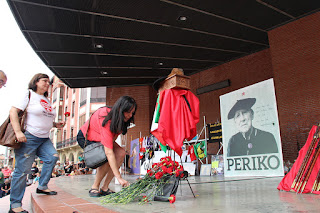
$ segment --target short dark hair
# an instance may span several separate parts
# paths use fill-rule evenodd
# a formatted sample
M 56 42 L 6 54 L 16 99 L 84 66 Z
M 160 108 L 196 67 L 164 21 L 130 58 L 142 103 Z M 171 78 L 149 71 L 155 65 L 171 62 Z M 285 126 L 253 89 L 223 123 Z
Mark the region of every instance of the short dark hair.
M 112 107 L 111 110 L 108 114 L 104 119 L 102 123 L 103 128 L 106 125 L 109 120 L 111 120 L 110 127 L 111 132 L 117 134 L 122 133 L 124 136 L 127 132 L 128 127 L 130 123 L 134 123 L 134 116 L 137 109 L 137 105 L 135 100 L 132 97 L 128 96 L 121 96 Z M 131 118 L 126 122 L 124 122 L 124 117 L 123 113 L 125 112 L 129 112 L 134 108 L 135 110 Z
M 36 83 L 40 81 L 39 80 L 43 78 L 48 78 L 49 80 L 49 76 L 47 74 L 39 73 L 37 74 L 35 74 L 29 83 L 28 88 L 29 89 L 33 90 L 35 92 L 37 91 L 37 87 Z M 46 97 L 48 97 L 48 92 L 45 92 L 44 95 Z

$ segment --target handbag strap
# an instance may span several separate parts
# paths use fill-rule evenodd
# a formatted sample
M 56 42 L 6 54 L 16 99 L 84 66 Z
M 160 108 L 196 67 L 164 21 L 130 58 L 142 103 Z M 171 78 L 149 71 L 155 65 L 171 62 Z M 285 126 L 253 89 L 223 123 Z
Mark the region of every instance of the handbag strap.
M 95 112 L 99 110 L 101 108 L 106 107 L 108 106 L 104 106 L 99 108 L 93 113 L 92 113 L 89 119 L 88 126 L 85 138 L 85 142 L 84 147 L 86 147 L 87 141 L 88 132 L 89 132 L 91 118 Z
M 22 116 L 21 123 L 20 121 L 21 130 L 25 131 L 25 122 L 27 118 L 27 114 L 29 113 L 26 113 L 27 111 L 28 106 L 30 101 L 31 93 L 29 89 L 28 102 L 25 109 L 24 110 L 21 114 Z
M 87 144 L 87 138 L 90 126 L 90 123 L 92 115 L 93 115 L 96 111 L 93 113 L 92 114 L 89 119 L 88 126 L 85 138 L 85 142 L 84 147 L 85 148 Z
M 28 106 L 30 102 L 31 93 L 29 89 L 28 101 L 27 105 L 24 111 L 25 112 L 26 111 Z
M 24 111 L 19 112 L 21 113 L 22 112 L 23 115 L 27 110 L 28 105 L 29 105 L 31 94 L 30 90 L 29 89 L 28 102 L 25 109 L 24 110 Z

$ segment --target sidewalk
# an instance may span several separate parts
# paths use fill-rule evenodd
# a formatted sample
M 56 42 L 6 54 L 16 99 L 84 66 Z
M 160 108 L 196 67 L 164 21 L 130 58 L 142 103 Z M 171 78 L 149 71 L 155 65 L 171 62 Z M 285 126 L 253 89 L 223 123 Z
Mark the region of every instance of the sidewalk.
M 114 205 L 116 204 L 101 205 L 100 198 L 95 198 L 89 197 L 88 192 L 94 179 L 94 175 L 82 175 L 78 176 L 53 178 L 50 182 L 50 188 L 59 192 L 57 196 L 39 195 L 35 193 L 35 185 L 28 187 L 26 193 L 23 207 L 29 210 L 31 201 L 28 201 L 28 197 L 33 203 L 33 207 L 36 213 L 43 212 L 85 213 L 98 212 L 126 212 L 130 213 L 147 212 L 165 213 L 178 212 L 189 213 L 202 212 L 249 213 L 269 213 L 279 212 L 283 213 L 302 212 L 320 212 L 320 204 L 318 195 L 308 194 L 297 194 L 289 192 L 278 191 L 276 188 L 283 177 L 275 177 L 271 178 L 261 177 L 252 177 L 242 178 L 238 180 L 234 178 L 225 178 L 222 176 L 196 176 L 188 177 L 196 197 L 194 198 L 186 181 L 182 181 L 181 187 L 179 187 L 176 197 L 176 201 L 173 205 L 168 202 L 153 202 L 142 205 L 136 203 L 132 203 L 125 205 Z M 0 213 L 9 211 L 9 198 L 8 196 L 0 200 Z M 121 187 L 112 183 L 109 187 L 116 191 L 120 191 Z M 128 176 L 124 177 L 132 183 L 138 176 Z
M 320 212 L 320 204 L 318 195 L 308 194 L 297 195 L 294 193 L 277 191 L 277 186 L 283 177 L 264 178 L 266 177 L 249 177 L 237 179 L 235 178 L 225 178 L 222 176 L 193 176 L 188 179 L 197 198 L 194 198 L 186 181 L 182 181 L 182 186 L 177 190 L 176 201 L 173 205 L 168 202 L 153 202 L 150 204 L 140 205 L 137 203 L 132 203 L 125 205 L 114 205 L 116 204 L 103 205 L 108 209 L 120 212 L 136 213 L 141 212 L 154 212 L 160 213 L 180 212 L 187 213 L 204 212 L 249 213 L 264 212 L 269 213 L 279 212 L 283 213 L 300 212 Z M 68 192 L 78 197 L 101 206 L 100 198 L 93 198 L 89 197 L 88 192 L 94 179 L 94 175 L 82 175 L 84 176 L 64 177 L 56 180 L 56 185 L 61 188 L 68 189 Z M 138 176 L 128 176 L 124 177 L 132 183 Z M 112 184 L 110 188 L 116 191 L 120 190 L 121 186 Z M 67 181 L 68 177 L 71 181 Z

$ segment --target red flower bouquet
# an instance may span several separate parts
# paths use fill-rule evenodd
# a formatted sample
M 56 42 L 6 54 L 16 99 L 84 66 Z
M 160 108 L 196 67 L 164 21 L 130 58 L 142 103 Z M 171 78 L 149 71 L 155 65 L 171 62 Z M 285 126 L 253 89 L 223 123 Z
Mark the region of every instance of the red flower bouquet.
M 148 170 L 146 175 L 142 178 L 124 188 L 120 191 L 116 193 L 111 194 L 104 197 L 101 202 L 104 204 L 109 203 L 121 203 L 125 204 L 134 201 L 140 201 L 140 203 L 145 203 L 153 200 L 155 196 L 161 194 L 167 184 L 169 184 L 172 179 L 179 179 L 183 174 L 183 167 L 177 162 L 172 160 L 171 157 L 165 157 L 161 158 L 159 163 L 155 163 L 152 165 L 152 169 Z M 165 199 L 171 203 L 174 203 L 176 199 L 173 193 L 169 198 L 168 195 Z

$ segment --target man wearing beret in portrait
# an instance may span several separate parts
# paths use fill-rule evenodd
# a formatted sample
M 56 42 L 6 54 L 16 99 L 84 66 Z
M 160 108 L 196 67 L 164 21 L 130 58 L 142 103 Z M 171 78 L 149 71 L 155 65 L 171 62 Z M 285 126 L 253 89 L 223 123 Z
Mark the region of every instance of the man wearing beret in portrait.
M 262 154 L 269 153 L 277 153 L 278 149 L 277 144 L 274 137 L 271 133 L 264 131 L 258 129 L 252 126 L 252 121 L 254 117 L 254 113 L 251 107 L 256 103 L 256 98 L 247 98 L 236 101 L 236 103 L 231 109 L 228 114 L 228 119 L 234 119 L 235 125 L 239 132 L 231 137 L 229 141 L 228 148 L 227 156 L 229 157 L 233 156 L 252 155 Z

